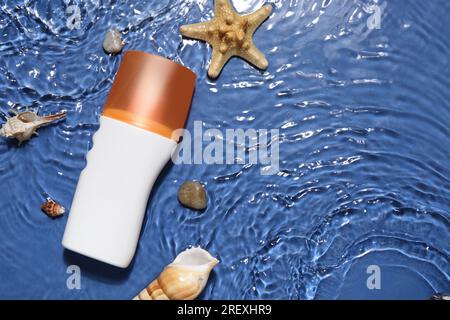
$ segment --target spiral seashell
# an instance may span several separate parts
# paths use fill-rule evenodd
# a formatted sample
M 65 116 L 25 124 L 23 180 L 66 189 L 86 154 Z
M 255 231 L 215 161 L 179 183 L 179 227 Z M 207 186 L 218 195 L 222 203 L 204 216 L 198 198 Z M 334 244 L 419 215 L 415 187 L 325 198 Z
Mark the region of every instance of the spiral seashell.
M 205 250 L 199 247 L 195 247 L 186 250 L 179 254 L 173 262 L 167 266 L 158 277 L 147 287 L 136 296 L 133 300 L 192 300 L 199 296 L 206 284 L 209 277 L 210 272 L 219 261 L 213 257 Z
M 42 211 L 48 215 L 50 217 L 55 218 L 61 216 L 65 213 L 65 208 L 58 203 L 51 199 L 48 199 L 41 207 Z
M 35 112 L 29 111 L 25 111 L 9 118 L 8 116 L 6 123 L 0 127 L 0 136 L 8 138 L 14 138 L 19 141 L 19 145 L 28 140 L 34 135 L 38 135 L 37 134 L 36 130 L 43 126 L 47 125 L 51 123 L 62 119 L 66 117 L 66 112 L 63 112 L 51 115 L 45 116 L 38 116 Z

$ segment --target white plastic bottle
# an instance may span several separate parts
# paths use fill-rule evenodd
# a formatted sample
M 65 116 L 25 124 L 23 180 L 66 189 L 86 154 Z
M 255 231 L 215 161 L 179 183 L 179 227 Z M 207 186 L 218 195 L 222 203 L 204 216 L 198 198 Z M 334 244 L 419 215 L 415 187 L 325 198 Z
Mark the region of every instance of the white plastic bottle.
M 62 243 L 65 248 L 115 266 L 125 268 L 130 264 L 136 249 L 151 189 L 161 170 L 165 166 L 177 144 L 171 134 L 175 129 L 183 128 L 189 111 L 195 84 L 195 74 L 187 68 L 164 58 L 137 51 L 127 51 L 125 55 L 116 77 L 100 120 L 100 127 L 93 137 L 93 147 L 87 155 L 87 165 L 81 174 L 71 208 Z

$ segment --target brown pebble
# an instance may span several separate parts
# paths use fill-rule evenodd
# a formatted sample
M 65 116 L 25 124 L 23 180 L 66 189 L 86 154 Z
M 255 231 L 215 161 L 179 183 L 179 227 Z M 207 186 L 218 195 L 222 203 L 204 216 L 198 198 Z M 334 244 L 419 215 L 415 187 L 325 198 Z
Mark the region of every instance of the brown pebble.
M 42 211 L 48 215 L 49 217 L 54 218 L 61 216 L 65 213 L 65 208 L 58 203 L 51 199 L 48 199 L 41 207 Z
M 206 207 L 206 192 L 202 184 L 198 182 L 194 181 L 187 181 L 180 186 L 178 193 L 178 199 L 180 203 L 189 208 L 196 210 L 204 210 Z

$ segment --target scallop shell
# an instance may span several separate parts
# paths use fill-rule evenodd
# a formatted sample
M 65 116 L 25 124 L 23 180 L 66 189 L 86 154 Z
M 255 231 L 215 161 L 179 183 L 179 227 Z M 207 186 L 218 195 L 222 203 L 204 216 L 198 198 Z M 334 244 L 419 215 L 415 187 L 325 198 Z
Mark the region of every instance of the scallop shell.
M 48 199 L 41 207 L 42 211 L 48 215 L 48 216 L 53 218 L 61 216 L 65 213 L 65 208 L 58 203 L 51 199 Z
M 194 247 L 186 250 L 179 254 L 173 262 L 167 266 L 158 277 L 147 287 L 138 294 L 133 300 L 192 300 L 199 296 L 206 284 L 209 277 L 210 272 L 219 261 L 215 258 L 207 251 L 198 247 Z

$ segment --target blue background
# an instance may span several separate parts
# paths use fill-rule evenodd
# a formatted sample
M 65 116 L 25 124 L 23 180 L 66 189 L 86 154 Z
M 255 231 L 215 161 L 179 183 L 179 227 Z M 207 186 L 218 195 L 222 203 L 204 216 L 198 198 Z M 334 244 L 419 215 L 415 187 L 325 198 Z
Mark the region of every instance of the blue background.
M 450 41 L 448 25 L 449 2 L 445 0 L 421 1 L 381 1 L 337 0 L 271 1 L 275 11 L 254 36 L 256 45 L 266 54 L 271 66 L 262 73 L 237 58 L 230 62 L 216 82 L 205 77 L 212 49 L 204 43 L 182 39 L 177 29 L 183 24 L 207 20 L 213 17 L 213 1 L 65 1 L 81 9 L 81 29 L 69 29 L 64 1 L 0 1 L 0 108 L 4 115 L 11 107 L 22 111 L 29 107 L 43 115 L 68 109 L 67 121 L 40 130 L 40 136 L 19 147 L 15 142 L 0 139 L 0 298 L 65 299 L 130 299 L 152 280 L 179 252 L 192 245 L 202 245 L 222 261 L 214 270 L 200 299 L 392 299 L 424 299 L 437 291 L 450 291 L 450 131 L 448 127 L 450 119 Z M 114 25 L 122 31 L 126 49 L 141 50 L 171 58 L 198 73 L 197 88 L 187 126 L 191 131 L 195 120 L 202 121 L 204 128 L 280 129 L 280 171 L 274 176 L 260 176 L 261 165 L 168 165 L 153 191 L 135 260 L 127 270 L 119 270 L 63 250 L 60 243 L 68 215 L 52 221 L 39 210 L 48 195 L 69 208 L 100 114 L 123 55 L 107 56 L 100 46 L 106 31 Z M 177 189 L 184 180 L 202 180 L 208 192 L 208 209 L 200 213 L 181 207 L 176 198 Z M 382 10 L 380 30 L 367 28 L 367 5 L 376 3 Z M 69 290 L 66 285 L 68 265 L 81 267 L 81 290 Z M 369 290 L 366 285 L 369 265 L 379 265 L 381 272 L 381 290 Z M 239 12 L 252 12 L 264 4 L 264 0 L 233 1 Z

